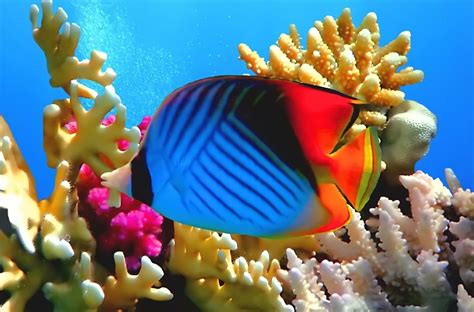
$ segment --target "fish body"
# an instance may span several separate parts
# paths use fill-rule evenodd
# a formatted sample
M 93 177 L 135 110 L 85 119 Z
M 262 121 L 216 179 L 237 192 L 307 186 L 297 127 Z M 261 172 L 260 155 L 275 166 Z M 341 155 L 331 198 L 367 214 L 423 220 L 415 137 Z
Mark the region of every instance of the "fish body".
M 131 195 L 149 205 L 169 219 L 185 224 L 216 231 L 266 237 L 308 234 L 333 230 L 346 224 L 351 219 L 347 201 L 357 208 L 363 207 L 377 182 L 380 171 L 380 151 L 376 132 L 371 129 L 366 130 L 350 143 L 335 150 L 342 135 L 351 126 L 358 114 L 357 100 L 332 90 L 288 81 L 245 76 L 221 76 L 196 81 L 177 90 L 168 96 L 154 115 L 139 153 L 131 163 Z

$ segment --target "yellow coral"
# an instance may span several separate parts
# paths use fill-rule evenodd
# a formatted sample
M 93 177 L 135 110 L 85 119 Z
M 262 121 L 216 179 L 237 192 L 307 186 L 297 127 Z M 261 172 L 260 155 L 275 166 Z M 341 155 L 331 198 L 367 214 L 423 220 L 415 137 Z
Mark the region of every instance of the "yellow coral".
M 1 115 L 0 117 L 0 209 L 6 209 L 8 214 L 8 220 L 16 231 L 23 245 L 31 252 L 35 251 L 33 240 L 36 235 L 40 218 L 36 196 L 36 192 L 33 178 L 26 163 L 23 158 L 19 149 L 7 124 Z
M 286 304 L 280 296 L 282 289 L 281 285 L 276 278 L 276 274 L 280 266 L 277 260 L 270 261 L 270 254 L 266 251 L 261 252 L 258 261 L 252 260 L 248 261 L 241 256 L 232 262 L 231 250 L 237 250 L 237 244 L 229 234 L 221 234 L 175 223 L 175 235 L 171 245 L 169 267 L 172 272 L 181 274 L 187 278 L 186 293 L 201 309 L 208 311 L 221 311 L 224 305 L 226 311 L 256 310 L 261 311 L 292 311 L 291 307 Z
M 91 281 L 93 277 L 93 267 L 90 255 L 83 251 L 79 262 L 74 263 L 74 272 L 66 282 L 48 282 L 43 287 L 43 291 L 48 299 L 54 303 L 56 310 L 61 311 L 85 311 L 89 312 L 96 311 L 102 303 L 104 299 L 104 292 L 99 284 Z M 70 300 L 64 300 L 64 298 L 68 298 Z
M 127 271 L 124 254 L 121 252 L 114 253 L 115 267 L 115 276 L 109 276 L 106 281 L 103 288 L 105 294 L 105 298 L 101 308 L 107 310 L 116 310 L 120 308 L 133 308 L 137 302 L 137 298 L 148 298 L 157 301 L 171 300 L 173 296 L 167 288 L 162 287 L 158 288 L 160 285 L 159 281 L 164 274 L 161 268 L 155 264 L 146 256 L 142 257 L 141 264 L 141 268 L 138 275 L 130 275 Z
M 62 87 L 72 98 L 58 101 L 46 107 L 44 111 L 44 145 L 49 166 L 56 167 L 63 160 L 68 161 L 71 167 L 68 179 L 74 181 L 81 164 L 86 163 L 91 166 L 94 172 L 98 175 L 124 165 L 129 161 L 138 149 L 139 132 L 137 128 L 125 129 L 125 107 L 120 103 L 120 99 L 111 85 L 117 75 L 110 67 L 103 72 L 101 69 L 107 58 L 105 53 L 92 50 L 90 60 L 79 61 L 74 55 L 80 36 L 80 28 L 75 24 L 66 23 L 67 15 L 61 7 L 53 15 L 52 0 L 41 1 L 43 12 L 40 26 L 38 27 L 39 8 L 34 4 L 30 10 L 30 18 L 33 29 L 33 36 L 38 45 L 44 52 L 51 78 L 50 82 L 53 87 Z M 105 92 L 101 95 L 77 81 L 81 79 L 87 80 L 97 83 L 105 88 Z M 102 118 L 113 109 L 117 109 L 116 122 L 106 127 L 101 125 Z M 62 127 L 72 116 L 78 124 L 78 133 L 70 134 Z M 80 97 L 90 98 L 94 99 L 94 105 L 90 111 L 86 111 L 79 101 Z M 130 144 L 126 151 L 120 151 L 117 146 L 118 140 L 127 140 Z M 91 141 L 92 136 L 97 139 Z
M 235 277 L 232 267 L 231 250 L 237 249 L 237 243 L 233 240 L 229 234 L 220 235 L 217 233 L 181 224 L 174 222 L 174 239 L 171 247 L 169 267 L 171 271 L 196 279 L 206 277 L 217 277 L 232 281 Z
M 125 129 L 125 108 L 121 103 L 112 86 L 107 86 L 103 95 L 96 96 L 93 107 L 89 111 L 85 110 L 79 101 L 77 91 L 78 85 L 74 80 L 71 84 L 71 100 L 61 102 L 61 107 L 53 103 L 44 110 L 44 144 L 50 166 L 56 166 L 60 160 L 66 160 L 71 164 L 74 174 L 78 172 L 80 165 L 87 163 L 98 175 L 124 165 L 131 159 L 138 149 L 138 142 L 140 135 L 139 129 L 135 127 L 131 129 Z M 70 135 L 62 126 L 64 115 L 71 111 L 76 120 L 78 129 L 76 133 Z M 106 114 L 114 108 L 118 109 L 115 122 L 108 126 L 100 125 Z M 117 143 L 121 138 L 130 142 L 129 148 L 125 151 L 119 151 Z M 70 179 L 74 180 L 75 175 L 70 173 Z
M 33 29 L 33 37 L 44 53 L 47 61 L 48 70 L 51 76 L 50 82 L 53 87 L 62 87 L 68 92 L 71 80 L 82 79 L 90 80 L 105 86 L 110 85 L 116 77 L 115 73 L 110 67 L 103 73 L 101 68 L 107 58 L 107 54 L 97 51 L 92 51 L 90 60 L 79 61 L 74 55 L 77 47 L 80 35 L 80 29 L 78 25 L 66 23 L 67 15 L 65 11 L 60 7 L 53 16 L 52 4 L 51 0 L 42 1 L 43 14 L 40 27 L 37 28 L 39 12 L 39 8 L 35 5 L 31 6 L 30 13 L 30 19 Z M 95 97 L 96 92 L 79 83 L 78 87 L 80 96 L 91 98 Z M 59 31 L 63 27 L 62 33 Z
M 11 293 L 11 297 L 0 307 L 0 312 L 17 311 L 24 311 L 27 302 L 40 288 L 46 279 L 54 276 L 54 268 L 50 262 L 45 262 L 40 258 L 23 250 L 17 240 L 16 235 L 12 235 L 8 237 L 0 230 L 0 262 L 5 271 L 0 274 L 0 290 L 5 290 Z
M 345 8 L 337 20 L 328 15 L 323 21 L 316 21 L 314 26 L 308 31 L 306 51 L 300 45 L 300 37 L 294 25 L 290 25 L 290 35 L 282 34 L 275 45 L 270 46 L 270 58 L 268 63 L 248 46 L 244 43 L 238 46 L 241 59 L 247 63 L 247 67 L 260 76 L 292 80 L 327 87 L 358 98 L 368 103 L 384 107 L 396 106 L 404 101 L 404 93 L 398 89 L 405 85 L 417 83 L 423 80 L 423 72 L 409 67 L 396 72 L 399 67 L 405 65 L 407 59 L 406 55 L 410 48 L 410 33 L 406 31 L 402 32 L 396 39 L 384 46 L 379 47 L 380 32 L 375 13 L 369 13 L 357 29 L 353 23 L 350 10 Z M 383 127 L 386 121 L 385 110 L 371 109 L 369 113 L 362 109 L 361 118 L 356 122 L 369 126 L 376 126 Z M 348 139 L 359 132 L 356 128 Z
M 202 278 L 188 281 L 186 286 L 186 290 L 189 296 L 202 310 L 209 311 L 221 311 L 224 305 L 226 311 L 247 311 L 251 310 L 260 311 L 294 311 L 290 305 L 286 305 L 284 301 L 280 296 L 282 291 L 282 287 L 276 276 L 277 272 L 280 268 L 279 263 L 276 259 L 270 262 L 268 252 L 262 252 L 259 260 L 247 262 L 246 258 L 240 257 L 234 261 L 233 269 L 236 275 L 234 282 L 226 281 L 221 285 L 219 279 Z

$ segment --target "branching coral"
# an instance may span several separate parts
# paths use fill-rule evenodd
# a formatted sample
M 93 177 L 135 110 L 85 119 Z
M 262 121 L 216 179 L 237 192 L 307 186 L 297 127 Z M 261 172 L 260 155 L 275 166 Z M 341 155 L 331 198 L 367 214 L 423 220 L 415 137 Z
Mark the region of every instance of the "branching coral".
M 96 238 L 88 228 L 89 224 L 78 213 L 79 191 L 76 184 L 81 164 L 86 163 L 99 174 L 127 163 L 137 150 L 142 128 L 125 129 L 125 108 L 110 84 L 116 76 L 110 69 L 102 73 L 100 68 L 105 60 L 105 55 L 94 51 L 90 60 L 80 62 L 73 56 L 79 37 L 79 28 L 75 25 L 64 24 L 67 16 L 61 8 L 53 17 L 51 1 L 42 1 L 43 15 L 40 29 L 36 27 L 39 11 L 35 5 L 30 9 L 35 40 L 45 53 L 53 86 L 61 86 L 71 95 L 70 99 L 60 100 L 44 109 L 44 145 L 49 165 L 57 169 L 54 189 L 50 198 L 37 202 L 33 178 L 26 165 L 5 121 L 0 118 L 0 198 L 1 210 L 6 212 L 7 220 L 2 220 L 0 232 L 0 290 L 11 294 L 2 304 L 0 311 L 24 311 L 31 298 L 40 292 L 51 301 L 56 311 L 85 311 L 129 309 L 134 307 L 139 298 L 149 298 L 153 300 L 169 300 L 172 296 L 166 288 L 159 288 L 159 281 L 163 275 L 161 268 L 146 257 L 141 258 L 142 267 L 137 276 L 127 273 L 124 253 L 115 253 L 116 277 L 93 258 L 96 253 Z M 108 226 L 119 231 L 115 233 L 120 238 L 123 223 L 144 218 L 149 220 L 142 223 L 148 228 L 135 234 L 145 236 L 144 241 L 150 242 L 147 231 L 158 233 L 162 218 L 147 207 L 141 207 L 116 220 L 117 226 Z M 101 95 L 75 81 L 75 79 L 87 79 L 105 86 L 105 92 Z M 86 112 L 78 97 L 94 97 L 94 106 Z M 112 109 L 116 109 L 116 115 L 105 118 Z M 146 250 L 139 250 L 134 256 L 142 257 Z M 125 212 L 117 210 L 117 215 Z
M 399 202 L 381 198 L 377 207 L 370 210 L 378 218 L 367 219 L 365 226 L 356 212 L 352 221 L 347 225 L 349 242 L 344 238 L 333 233 L 316 235 L 325 260 L 319 261 L 314 258 L 300 259 L 292 249 L 287 250 L 288 269 L 278 271 L 286 289 L 290 289 L 295 296 L 293 303 L 298 311 L 341 311 L 350 307 L 356 310 L 382 310 L 386 311 L 427 309 L 431 311 L 445 311 L 452 308 L 456 297 L 454 293 L 458 292 L 458 306 L 467 307 L 471 302 L 463 287 L 472 290 L 472 262 L 474 258 L 469 242 L 472 238 L 472 221 L 462 215 L 459 222 L 450 222 L 447 216 L 454 216 L 459 207 L 451 206 L 453 197 L 448 189 L 444 187 L 439 179 L 435 180 L 423 173 L 418 172 L 411 176 L 401 176 L 401 182 L 408 189 L 411 206 L 411 217 L 403 214 L 398 207 Z M 464 284 L 457 285 L 451 276 L 460 275 Z M 459 184 L 448 170 L 448 178 L 454 186 Z M 459 241 L 448 239 L 447 232 L 458 237 Z M 451 250 L 459 246 L 459 256 L 453 255 Z M 466 193 L 459 187 L 456 192 Z M 455 271 L 459 266 L 459 273 Z
M 104 72 L 101 71 L 101 66 L 105 63 L 107 56 L 104 52 L 92 51 L 90 60 L 79 61 L 74 55 L 79 41 L 80 33 L 79 25 L 66 23 L 68 17 L 65 11 L 60 7 L 53 16 L 52 0 L 43 0 L 41 4 L 43 10 L 43 14 L 40 27 L 37 27 L 40 9 L 35 5 L 31 6 L 30 13 L 30 19 L 33 29 L 33 37 L 44 53 L 47 61 L 48 70 L 51 76 L 50 84 L 54 87 L 62 87 L 67 91 L 69 90 L 71 81 L 79 79 L 86 79 L 98 83 L 103 86 L 111 85 L 116 76 L 115 72 L 110 67 Z M 78 88 L 79 96 L 93 98 L 96 96 L 96 92 L 79 83 Z M 59 31 L 63 27 L 62 33 Z
M 83 163 L 87 163 L 98 175 L 124 165 L 129 161 L 138 149 L 139 132 L 137 128 L 125 129 L 125 107 L 121 104 L 120 99 L 111 85 L 116 76 L 111 68 L 102 73 L 101 68 L 106 59 L 106 54 L 96 51 L 91 52 L 91 59 L 79 62 L 74 55 L 79 39 L 80 31 L 78 25 L 66 23 L 67 15 L 61 8 L 53 15 L 52 1 L 42 1 L 43 14 L 40 27 L 37 27 L 39 12 L 38 6 L 33 5 L 30 12 L 30 17 L 33 27 L 33 35 L 38 45 L 43 51 L 46 57 L 48 69 L 51 76 L 51 86 L 62 86 L 72 98 L 58 101 L 46 107 L 44 111 L 44 144 L 49 166 L 56 167 L 62 159 L 69 162 L 71 169 L 69 176 L 71 180 L 75 180 L 80 167 Z M 105 92 L 101 95 L 79 83 L 77 79 L 85 79 L 99 84 L 105 87 Z M 100 125 L 102 121 L 113 108 L 117 110 L 115 122 L 107 126 Z M 71 134 L 63 127 L 69 120 L 72 115 L 78 125 L 76 133 Z M 90 111 L 86 111 L 79 101 L 79 97 L 94 98 L 94 105 Z M 129 142 L 127 150 L 121 151 L 117 145 L 117 141 L 124 139 Z M 89 140 L 94 136 L 96 140 Z
M 307 48 L 303 49 L 300 43 L 300 36 L 294 24 L 290 26 L 290 34 L 281 34 L 276 45 L 270 46 L 270 59 L 268 63 L 245 44 L 239 44 L 239 52 L 242 59 L 246 62 L 248 67 L 260 76 L 286 79 L 329 87 L 371 103 L 384 106 L 394 106 L 400 104 L 404 98 L 404 93 L 398 90 L 402 86 L 419 82 L 423 79 L 423 72 L 409 67 L 397 72 L 395 71 L 407 62 L 406 55 L 410 49 L 410 33 L 406 31 L 402 32 L 397 38 L 383 47 L 379 46 L 380 33 L 375 13 L 369 13 L 364 19 L 357 29 L 353 23 L 351 14 L 349 9 L 345 9 L 337 20 L 330 16 L 325 17 L 324 21 L 316 21 L 313 27 L 309 30 L 307 38 Z M 366 120 L 367 124 L 379 124 L 384 118 L 378 114 L 372 113 L 365 113 L 360 117 Z
M 263 252 L 257 261 L 248 261 L 241 256 L 232 262 L 231 251 L 236 249 L 237 245 L 230 235 L 207 231 L 175 223 L 175 237 L 172 243 L 169 267 L 172 272 L 182 274 L 187 278 L 186 291 L 189 297 L 202 309 L 209 311 L 221 311 L 224 305 L 227 311 L 255 310 L 262 311 L 293 311 L 292 307 L 286 304 L 280 296 L 282 288 L 276 277 L 276 273 L 279 268 L 279 262 L 275 260 L 270 261 L 268 252 Z
M 103 305 L 104 309 L 113 310 L 120 308 L 133 308 L 137 302 L 137 298 L 147 298 L 157 301 L 169 300 L 174 296 L 165 288 L 155 288 L 160 286 L 159 281 L 164 274 L 161 268 L 157 265 L 151 262 L 148 257 L 141 258 L 141 268 L 139 273 L 135 276 L 128 273 L 125 263 L 125 258 L 123 253 L 118 252 L 114 255 L 115 261 L 115 265 L 116 277 L 110 275 L 107 279 L 104 286 L 105 300 Z
M 111 258 L 116 251 L 124 251 L 128 268 L 135 270 L 139 269 L 140 259 L 143 255 L 153 258 L 158 256 L 163 248 L 159 239 L 163 218 L 151 208 L 123 194 L 119 195 L 121 204 L 116 209 L 108 204 L 109 190 L 101 185 L 101 180 L 88 165 L 82 165 L 77 181 L 77 188 L 79 199 L 79 214 L 86 219 L 97 242 L 97 255 L 102 258 Z M 141 132 L 141 139 L 144 133 L 150 122 L 150 117 L 145 117 L 137 127 Z M 65 127 L 69 133 L 76 133 L 78 126 L 77 122 L 73 120 L 66 124 Z M 103 125 L 107 126 L 115 122 L 115 116 L 111 115 L 102 121 Z M 127 150 L 129 142 L 125 140 L 119 140 L 118 144 L 119 150 Z
M 9 217 L 0 230 L 0 289 L 11 294 L 0 311 L 21 311 L 26 309 L 30 299 L 40 291 L 51 301 L 57 311 L 133 310 L 141 297 L 156 301 L 169 300 L 174 296 L 159 282 L 165 273 L 152 259 L 160 254 L 162 247 L 160 239 L 163 219 L 150 208 L 123 195 L 118 210 L 108 204 L 109 191 L 100 185 L 99 175 L 128 163 L 136 152 L 149 122 L 148 117 L 137 127 L 125 129 L 125 109 L 111 84 L 116 77 L 112 69 L 101 71 L 107 55 L 93 50 L 90 60 L 80 61 L 74 56 L 80 33 L 78 25 L 66 23 L 67 15 L 61 8 L 53 14 L 51 1 L 42 1 L 43 15 L 38 28 L 39 9 L 34 5 L 30 12 L 34 38 L 45 54 L 52 87 L 62 87 L 71 98 L 56 101 L 44 109 L 44 145 L 49 165 L 57 169 L 55 188 L 49 198 L 38 202 L 32 177 L 5 122 L 0 118 L 0 209 Z M 452 172 L 446 171 L 451 192 L 438 181 L 420 172 L 399 179 L 408 192 L 411 210 L 407 215 L 399 208 L 400 202 L 382 197 L 366 221 L 355 211 L 349 225 L 336 232 L 289 239 L 272 240 L 217 233 L 175 223 L 167 268 L 172 274 L 185 276 L 185 293 L 200 308 L 207 311 L 265 311 L 422 310 L 447 310 L 457 305 L 460 312 L 473 310 L 474 268 L 474 195 L 468 190 L 463 190 Z M 380 35 L 375 13 L 368 14 L 357 29 L 352 22 L 350 11 L 345 9 L 338 19 L 327 17 L 309 30 L 306 49 L 302 48 L 296 26 L 290 26 L 290 35 L 282 34 L 277 45 L 270 47 L 270 62 L 266 62 L 246 45 L 239 45 L 241 56 L 257 75 L 298 81 L 330 87 L 372 104 L 363 108 L 356 123 L 345 139 L 368 126 L 384 127 L 384 156 L 390 169 L 398 176 L 397 165 L 410 165 L 422 155 L 435 131 L 434 117 L 419 105 L 405 99 L 399 88 L 422 80 L 423 73 L 410 67 L 396 71 L 407 62 L 406 55 L 410 48 L 410 33 L 404 32 L 386 46 L 379 47 Z M 416 156 L 408 161 L 391 156 L 401 143 L 397 136 L 413 138 Z M 105 88 L 102 94 L 82 84 L 79 80 L 87 80 Z M 112 254 L 115 268 L 105 267 L 99 257 Z M 79 98 L 92 98 L 94 104 L 88 112 L 84 108 Z
M 456 187 L 454 195 L 437 179 L 433 179 L 422 172 L 400 177 L 401 183 L 408 190 L 411 209 L 409 216 L 399 209 L 400 202 L 381 197 L 377 207 L 370 209 L 372 217 L 364 222 L 355 210 L 351 222 L 341 231 L 291 239 L 274 240 L 275 246 L 271 245 L 271 240 L 260 240 L 234 235 L 219 234 L 178 224 L 175 229 L 175 239 L 172 245 L 169 267 L 171 271 L 186 276 L 186 293 L 203 310 L 214 311 L 225 305 L 229 311 L 242 309 L 273 310 L 292 310 L 282 299 L 290 300 L 296 311 L 313 311 L 382 310 L 386 311 L 427 309 L 431 311 L 444 311 L 452 308 L 456 303 L 456 291 L 459 306 L 465 308 L 472 304 L 468 292 L 472 291 L 472 274 L 473 270 L 472 235 L 474 224 L 467 216 L 470 212 L 469 191 L 463 191 L 452 173 L 447 170 L 448 182 Z M 280 250 L 285 244 L 294 246 L 298 250 L 286 249 L 287 263 L 280 268 L 280 263 L 274 259 L 270 265 L 268 251 L 258 251 L 270 247 L 274 258 L 281 259 Z M 263 277 L 261 283 L 283 292 L 263 292 L 256 281 Z M 461 211 L 465 214 L 457 221 L 455 216 Z M 239 255 L 256 259 L 249 262 Z M 459 276 L 463 282 L 457 291 Z M 241 303 L 243 297 L 252 297 Z M 257 268 L 257 278 L 253 276 Z
M 35 202 L 37 211 L 40 216 L 37 234 L 34 238 L 36 248 L 25 250 L 19 243 L 16 235 L 11 233 L 10 238 L 0 231 L 0 261 L 3 271 L 0 275 L 0 290 L 8 291 L 12 296 L 1 306 L 1 311 L 23 311 L 29 299 L 41 289 L 58 311 L 78 311 L 103 309 L 121 309 L 134 307 L 138 298 L 149 298 L 155 300 L 169 300 L 172 296 L 166 288 L 155 288 L 163 274 L 160 268 L 146 257 L 142 258 L 142 262 L 145 266 L 136 277 L 126 273 L 124 254 L 118 252 L 115 256 L 117 278 L 108 275 L 107 270 L 98 263 L 91 263 L 91 256 L 95 251 L 95 240 L 89 231 L 85 219 L 78 217 L 76 205 L 78 201 L 66 180 L 69 164 L 64 161 L 58 166 L 55 189 L 49 199 L 39 202 Z M 15 164 L 15 159 L 9 155 L 4 163 L 10 169 Z M 15 207 L 8 203 L 16 203 L 17 199 L 3 202 L 7 211 Z M 8 185 L 23 181 L 11 179 Z M 119 295 L 125 291 L 128 296 Z M 23 194 L 15 194 L 15 196 L 26 196 Z M 117 300 L 117 296 L 122 297 L 121 301 Z M 24 175 L 30 176 L 29 170 Z M 69 300 L 63 300 L 65 295 Z

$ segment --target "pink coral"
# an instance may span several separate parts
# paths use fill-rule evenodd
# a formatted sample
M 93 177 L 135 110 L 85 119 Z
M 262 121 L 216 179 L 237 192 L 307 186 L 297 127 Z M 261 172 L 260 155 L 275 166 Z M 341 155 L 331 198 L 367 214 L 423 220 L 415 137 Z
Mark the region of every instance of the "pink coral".
M 117 208 L 110 207 L 107 203 L 109 192 L 107 188 L 102 187 L 100 178 L 96 176 L 89 166 L 83 165 L 80 170 L 77 187 L 79 198 L 79 214 L 87 220 L 92 233 L 96 239 L 98 255 L 106 259 L 111 257 L 115 251 L 124 251 L 128 268 L 134 270 L 139 270 L 141 257 L 145 255 L 152 258 L 158 256 L 163 248 L 160 240 L 161 228 L 164 219 L 150 207 L 121 193 L 121 206 Z M 146 116 L 138 126 L 142 138 L 152 118 Z M 76 122 L 72 119 L 64 127 L 72 132 L 76 131 Z M 116 116 L 110 115 L 101 123 L 106 126 L 114 122 Z M 117 143 L 121 150 L 127 150 L 128 142 L 120 139 Z

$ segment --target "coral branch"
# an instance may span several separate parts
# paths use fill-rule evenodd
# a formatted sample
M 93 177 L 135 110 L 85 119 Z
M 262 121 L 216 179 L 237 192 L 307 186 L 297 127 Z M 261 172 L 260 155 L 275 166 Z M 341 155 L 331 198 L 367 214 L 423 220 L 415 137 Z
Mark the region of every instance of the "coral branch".
M 87 163 L 99 176 L 103 173 L 124 165 L 131 159 L 138 149 L 138 143 L 140 136 L 140 130 L 135 127 L 131 129 L 125 128 L 125 107 L 120 103 L 120 99 L 112 86 L 107 86 L 104 93 L 95 98 L 93 107 L 87 112 L 78 100 L 78 85 L 74 80 L 71 84 L 71 100 L 60 102 L 60 106 L 53 104 L 47 107 L 44 112 L 44 144 L 50 166 L 55 166 L 62 160 L 66 160 L 70 163 L 72 172 L 68 178 L 74 181 L 80 167 L 83 163 Z M 77 125 L 77 132 L 72 134 L 65 129 L 62 122 L 68 114 L 74 115 Z M 102 121 L 113 108 L 117 109 L 116 121 L 107 126 L 102 125 Z M 130 143 L 125 151 L 120 150 L 118 144 L 119 140 L 125 140 Z
M 30 18 L 33 29 L 33 36 L 38 45 L 44 52 L 47 62 L 48 70 L 51 76 L 50 84 L 54 87 L 62 87 L 68 92 L 71 80 L 82 79 L 90 80 L 105 86 L 110 85 L 116 77 L 115 73 L 111 68 L 107 68 L 105 72 L 100 71 L 107 57 L 104 52 L 92 51 L 90 60 L 79 61 L 74 55 L 80 36 L 80 29 L 78 25 L 66 23 L 67 15 L 65 11 L 60 7 L 53 16 L 52 0 L 43 0 L 41 6 L 42 6 L 43 14 L 40 27 L 37 26 L 39 13 L 39 9 L 36 5 L 32 5 L 30 12 Z M 79 95 L 85 97 L 93 98 L 96 92 L 88 88 L 83 85 L 79 85 Z M 59 31 L 63 28 L 62 32 Z
M 175 222 L 174 228 L 175 230 L 174 241 L 171 247 L 169 268 L 173 272 L 182 274 L 195 279 L 210 277 L 214 277 L 231 282 L 235 279 L 235 275 L 232 269 L 232 263 L 230 251 L 237 249 L 237 243 L 233 240 L 229 234 L 218 235 L 218 233 L 187 226 Z
M 159 281 L 164 274 L 161 268 L 157 265 L 151 262 L 149 258 L 145 256 L 143 257 L 140 272 L 136 275 L 130 275 L 127 271 L 124 254 L 118 251 L 114 256 L 115 262 L 115 269 L 116 277 L 110 275 L 107 279 L 104 286 L 105 299 L 101 308 L 108 310 L 124 309 L 133 308 L 139 298 L 148 298 L 157 301 L 164 301 L 172 299 L 173 296 L 169 290 L 163 287 L 155 288 L 160 286 Z
M 93 272 L 90 255 L 87 253 L 82 253 L 80 261 L 75 263 L 74 272 L 68 281 L 60 283 L 50 282 L 46 283 L 43 287 L 43 291 L 45 295 L 54 305 L 57 311 L 96 311 L 102 303 L 104 299 L 104 293 L 99 284 L 91 281 Z M 67 301 L 63 299 L 67 297 Z

